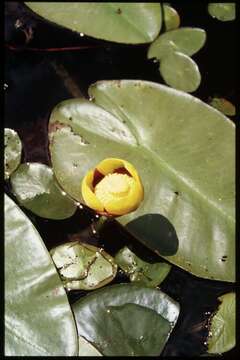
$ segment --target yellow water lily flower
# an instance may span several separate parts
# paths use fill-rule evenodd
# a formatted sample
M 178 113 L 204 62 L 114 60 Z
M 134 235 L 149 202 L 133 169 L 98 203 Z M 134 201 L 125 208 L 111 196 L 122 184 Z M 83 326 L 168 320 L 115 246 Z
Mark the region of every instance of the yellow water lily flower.
M 139 176 L 133 165 L 124 160 L 116 158 L 107 158 L 99 163 L 94 170 L 90 170 L 85 176 L 82 182 L 82 195 L 86 205 L 93 209 L 100 214 L 115 216 L 124 215 L 137 209 L 144 196 L 144 190 Z

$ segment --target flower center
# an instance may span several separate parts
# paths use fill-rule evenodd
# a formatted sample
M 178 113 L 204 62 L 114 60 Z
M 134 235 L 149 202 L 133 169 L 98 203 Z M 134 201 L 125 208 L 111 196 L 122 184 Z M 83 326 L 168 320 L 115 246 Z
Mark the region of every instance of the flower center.
M 109 201 L 113 198 L 126 196 L 134 184 L 135 180 L 131 177 L 125 174 L 113 173 L 114 174 L 109 174 L 104 177 L 96 186 L 95 189 L 95 193 L 98 199 L 103 203 L 107 201 Z

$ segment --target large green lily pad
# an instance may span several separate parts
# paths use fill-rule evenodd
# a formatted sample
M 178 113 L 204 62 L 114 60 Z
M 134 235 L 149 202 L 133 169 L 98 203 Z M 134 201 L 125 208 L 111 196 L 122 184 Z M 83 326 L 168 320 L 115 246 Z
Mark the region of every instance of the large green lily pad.
M 81 99 L 73 99 L 60 103 L 52 112 L 49 125 L 50 152 L 54 171 L 57 179 L 66 192 L 78 201 L 82 201 L 80 182 L 88 170 L 93 168 L 104 158 L 115 157 L 129 160 L 138 170 L 144 186 L 145 194 L 144 200 L 136 211 L 118 218 L 135 236 L 147 246 L 158 253 L 172 263 L 200 277 L 234 282 L 235 276 L 235 173 L 235 126 L 229 119 L 219 112 L 191 95 L 151 82 L 128 80 L 99 82 L 90 87 L 89 92 L 95 100 L 91 102 Z
M 135 44 L 152 42 L 156 37 L 160 30 L 162 22 L 160 4 L 154 3 L 127 3 L 107 2 L 103 3 L 91 2 L 81 3 L 79 2 L 69 3 L 60 2 L 56 3 L 26 2 L 26 5 L 36 13 L 46 19 L 50 21 L 74 31 L 100 39 L 122 43 Z
M 131 284 L 119 284 L 98 290 L 73 304 L 73 309 L 77 325 L 79 335 L 84 337 L 89 341 L 105 356 L 156 356 L 160 354 L 177 320 L 179 312 L 179 305 L 165 294 L 158 290 L 148 288 Z
M 66 294 L 51 258 L 40 236 L 30 221 L 12 200 L 5 194 L 5 330 L 5 355 L 10 356 L 73 356 L 78 354 L 78 339 L 75 324 L 69 303 Z
M 52 169 L 47 165 L 39 163 L 24 163 L 26 164 L 21 164 L 11 177 L 11 184 L 13 192 L 20 204 L 21 205 L 30 210 L 35 214 L 41 217 L 50 219 L 61 220 L 72 216 L 76 210 L 76 205 L 73 200 L 68 197 L 58 186 L 54 179 Z
M 209 333 L 208 346 L 208 353 L 212 354 L 216 354 L 223 353 L 230 350 L 235 347 L 236 343 L 236 293 L 227 293 L 219 297 L 221 303 L 217 311 L 214 315 L 212 319 Z

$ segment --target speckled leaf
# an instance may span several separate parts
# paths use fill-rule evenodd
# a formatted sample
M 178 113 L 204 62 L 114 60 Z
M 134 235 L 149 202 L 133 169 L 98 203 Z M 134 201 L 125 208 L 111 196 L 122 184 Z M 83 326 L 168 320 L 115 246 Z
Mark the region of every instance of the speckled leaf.
M 113 258 L 103 250 L 91 245 L 78 242 L 70 242 L 63 244 L 51 249 L 50 253 L 62 279 L 64 285 L 67 290 L 92 290 L 104 286 L 113 280 L 117 272 L 117 266 L 114 262 Z
M 177 320 L 179 312 L 179 305 L 165 294 L 158 290 L 131 284 L 117 284 L 94 292 L 88 295 L 84 298 L 74 303 L 73 308 L 79 335 L 83 336 L 95 346 L 104 356 L 128 356 L 139 356 L 143 355 L 148 356 L 155 356 L 160 354 Z
M 199 86 L 201 81 L 201 76 L 197 64 L 188 56 L 176 51 L 173 51 L 168 54 L 162 58 L 159 69 L 162 76 L 165 82 L 170 86 L 177 89 L 187 92 L 192 92 L 196 90 Z
M 79 352 L 78 356 L 102 356 L 102 354 L 89 342 L 85 339 L 83 337 L 79 336 Z
M 153 264 L 145 262 L 138 257 L 129 249 L 125 246 L 116 254 L 114 259 L 117 264 L 129 275 L 130 281 L 145 285 L 145 286 L 154 287 L 158 286 L 166 277 L 171 269 L 171 265 L 163 262 L 153 263 Z
M 183 53 L 186 55 L 191 56 L 200 50 L 204 46 L 206 39 L 206 33 L 203 29 L 197 28 L 185 27 L 181 27 L 181 28 L 166 32 L 162 34 L 150 45 L 147 56 L 149 58 L 157 58 L 159 61 L 173 50 Z
M 216 18 L 221 21 L 230 21 L 235 20 L 236 16 L 236 3 L 209 3 L 208 6 L 208 13 L 214 18 Z
M 73 356 L 78 354 L 78 341 L 76 328 L 70 306 L 64 289 L 48 251 L 38 233 L 27 217 L 9 197 L 5 194 L 5 315 L 5 355 L 10 356 Z
M 5 180 L 9 178 L 9 177 L 19 165 L 21 160 L 22 146 L 22 145 L 21 141 L 17 133 L 13 129 L 5 128 L 4 131 L 4 176 Z
M 230 350 L 235 347 L 236 343 L 236 293 L 228 293 L 218 297 L 221 303 L 217 311 L 214 315 L 211 321 L 211 325 L 209 330 L 208 349 L 208 353 L 216 354 L 223 353 Z
M 94 97 L 94 102 L 74 99 L 63 102 L 54 109 L 50 118 L 50 153 L 55 174 L 62 187 L 78 201 L 82 201 L 80 183 L 84 175 L 104 158 L 114 157 L 126 159 L 136 167 L 144 185 L 144 200 L 136 211 L 119 218 L 120 223 L 125 224 L 129 231 L 147 246 L 163 256 L 169 261 L 200 277 L 234 282 L 235 275 L 235 126 L 227 117 L 198 99 L 190 95 L 159 84 L 143 81 L 123 80 L 121 81 L 101 81 L 90 87 L 89 94 Z M 222 260 L 227 255 L 226 261 Z
M 215 97 L 209 102 L 209 105 L 213 106 L 215 108 L 220 111 L 224 114 L 230 116 L 235 116 L 236 114 L 236 109 L 234 105 L 229 101 L 223 98 L 219 98 Z
M 74 31 L 96 38 L 121 43 L 135 44 L 142 43 L 147 43 L 153 41 L 160 31 L 162 22 L 160 4 L 154 3 L 123 3 L 111 2 L 100 3 L 92 2 L 83 3 L 77 2 L 73 3 L 69 2 L 67 4 L 62 2 L 56 3 L 26 2 L 27 6 L 31 8 L 37 14 L 50 21 Z
M 46 165 L 38 163 L 26 163 L 20 165 L 13 175 L 11 177 L 11 183 L 14 194 L 21 205 L 30 210 L 35 214 L 41 217 L 51 219 L 64 219 L 72 216 L 76 210 L 76 206 L 73 200 L 71 199 L 59 188 L 54 179 L 52 169 Z
M 180 26 L 180 19 L 179 15 L 175 9 L 167 4 L 163 4 L 164 22 L 166 31 L 168 31 L 176 29 Z

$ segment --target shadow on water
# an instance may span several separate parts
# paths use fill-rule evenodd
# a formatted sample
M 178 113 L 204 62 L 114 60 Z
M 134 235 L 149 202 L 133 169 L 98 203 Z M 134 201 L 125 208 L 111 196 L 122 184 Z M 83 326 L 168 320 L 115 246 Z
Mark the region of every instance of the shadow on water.
M 175 229 L 171 223 L 167 218 L 162 215 L 158 214 L 146 214 L 133 220 L 126 225 L 127 230 L 135 236 L 148 247 L 152 248 L 158 254 L 162 256 L 169 256 L 173 255 L 177 252 L 179 244 L 178 238 Z

